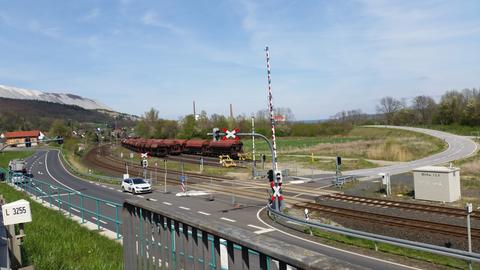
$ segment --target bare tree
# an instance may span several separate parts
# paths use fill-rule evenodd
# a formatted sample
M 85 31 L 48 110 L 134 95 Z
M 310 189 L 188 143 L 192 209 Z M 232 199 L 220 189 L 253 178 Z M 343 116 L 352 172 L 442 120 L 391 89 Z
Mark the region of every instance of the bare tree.
M 393 116 L 399 111 L 403 108 L 405 107 L 404 103 L 392 97 L 388 96 L 389 97 L 384 97 L 380 100 L 380 104 L 376 107 L 378 113 L 384 114 L 386 121 L 387 124 L 392 124 Z
M 437 105 L 433 99 L 434 98 L 432 98 L 428 96 L 418 96 L 413 99 L 412 104 L 412 108 L 415 112 L 418 123 L 425 124 L 431 124 L 432 122 L 433 116 L 436 110 Z

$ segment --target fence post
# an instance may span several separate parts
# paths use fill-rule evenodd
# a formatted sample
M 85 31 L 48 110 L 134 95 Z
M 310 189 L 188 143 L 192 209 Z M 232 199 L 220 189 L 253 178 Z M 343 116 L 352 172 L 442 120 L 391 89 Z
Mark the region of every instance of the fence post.
M 82 224 L 85 223 L 84 216 L 84 201 L 83 194 L 79 193 L 80 199 L 80 208 L 81 212 Z
M 99 213 L 99 201 L 100 200 L 96 199 L 96 211 L 97 225 L 97 229 L 100 230 Z

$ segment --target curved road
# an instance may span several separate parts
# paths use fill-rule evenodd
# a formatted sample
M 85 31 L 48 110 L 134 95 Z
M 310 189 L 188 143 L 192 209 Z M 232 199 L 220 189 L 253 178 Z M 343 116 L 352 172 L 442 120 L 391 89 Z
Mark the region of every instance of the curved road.
M 378 258 L 375 258 L 317 243 L 283 232 L 278 228 L 271 227 L 256 217 L 263 205 L 259 205 L 240 209 L 233 209 L 229 195 L 222 198 L 219 194 L 215 201 L 211 202 L 199 197 L 177 197 L 173 194 L 166 194 L 155 192 L 139 196 L 172 208 L 173 211 L 186 211 L 192 215 L 205 220 L 212 220 L 224 222 L 227 224 L 249 230 L 259 234 L 265 234 L 271 237 L 315 251 L 350 263 L 356 266 L 371 269 L 418 269 Z M 39 151 L 32 157 L 28 159 L 28 166 L 35 178 L 81 192 L 88 195 L 102 198 L 113 202 L 122 203 L 130 194 L 122 193 L 117 186 L 104 185 L 83 180 L 70 174 L 63 165 L 57 150 L 49 150 L 47 151 Z M 402 164 L 372 169 L 350 171 L 344 173 L 366 176 L 374 176 L 381 172 L 389 172 L 393 174 L 405 172 L 421 166 L 444 163 L 468 156 L 475 153 L 477 146 L 472 140 L 459 136 L 443 132 L 417 128 L 400 127 L 404 129 L 425 133 L 445 140 L 449 145 L 448 149 L 443 152 L 418 160 Z M 104 221 L 102 226 L 113 231 L 114 226 Z M 87 216 L 86 219 L 96 223 L 92 216 Z M 172 191 L 177 191 L 178 187 L 169 186 Z M 94 209 L 95 204 L 84 206 Z M 107 212 L 112 211 L 106 208 Z
M 392 175 L 408 172 L 416 168 L 424 166 L 442 164 L 467 157 L 473 155 L 477 150 L 477 144 L 469 138 L 440 131 L 421 128 L 390 126 L 368 126 L 366 127 L 385 128 L 389 128 L 407 130 L 426 134 L 443 140 L 448 144 L 448 148 L 444 151 L 424 158 L 400 164 L 393 165 L 368 169 L 363 169 L 347 171 L 342 172 L 346 175 L 354 175 L 368 177 L 365 179 L 369 179 L 374 176 L 378 176 L 379 173 L 389 173 Z

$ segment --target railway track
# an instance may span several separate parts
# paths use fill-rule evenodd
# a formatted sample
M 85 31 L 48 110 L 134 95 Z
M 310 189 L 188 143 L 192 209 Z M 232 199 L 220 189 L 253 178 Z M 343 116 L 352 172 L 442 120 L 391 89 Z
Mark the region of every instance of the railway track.
M 307 203 L 296 204 L 295 208 L 307 208 L 310 210 L 346 218 L 350 219 L 361 220 L 367 222 L 392 226 L 426 231 L 432 233 L 437 233 L 465 238 L 467 237 L 466 228 L 462 226 L 432 222 L 423 220 L 403 218 L 395 216 L 348 209 L 342 207 L 328 206 L 310 202 L 305 202 Z M 472 229 L 472 238 L 476 239 L 480 239 L 480 229 Z
M 431 205 L 409 202 L 403 202 L 391 200 L 371 198 L 366 197 L 356 196 L 341 194 L 335 193 L 337 194 L 330 194 L 322 196 L 318 200 L 326 199 L 330 199 L 336 201 L 340 201 L 361 204 L 377 207 L 383 207 L 394 208 L 411 211 L 417 211 L 430 213 L 450 216 L 459 217 L 466 217 L 466 213 L 464 209 Z M 475 218 L 479 218 L 478 212 L 472 212 L 471 217 Z

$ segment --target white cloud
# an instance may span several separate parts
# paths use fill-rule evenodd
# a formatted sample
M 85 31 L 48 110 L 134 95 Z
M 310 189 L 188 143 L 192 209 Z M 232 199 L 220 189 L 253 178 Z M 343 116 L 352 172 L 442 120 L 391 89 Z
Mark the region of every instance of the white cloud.
M 141 22 L 147 26 L 151 26 L 163 28 L 170 31 L 171 32 L 177 34 L 185 34 L 185 31 L 174 25 L 168 22 L 166 22 L 162 20 L 158 17 L 157 13 L 152 10 L 148 10 L 141 18 Z

